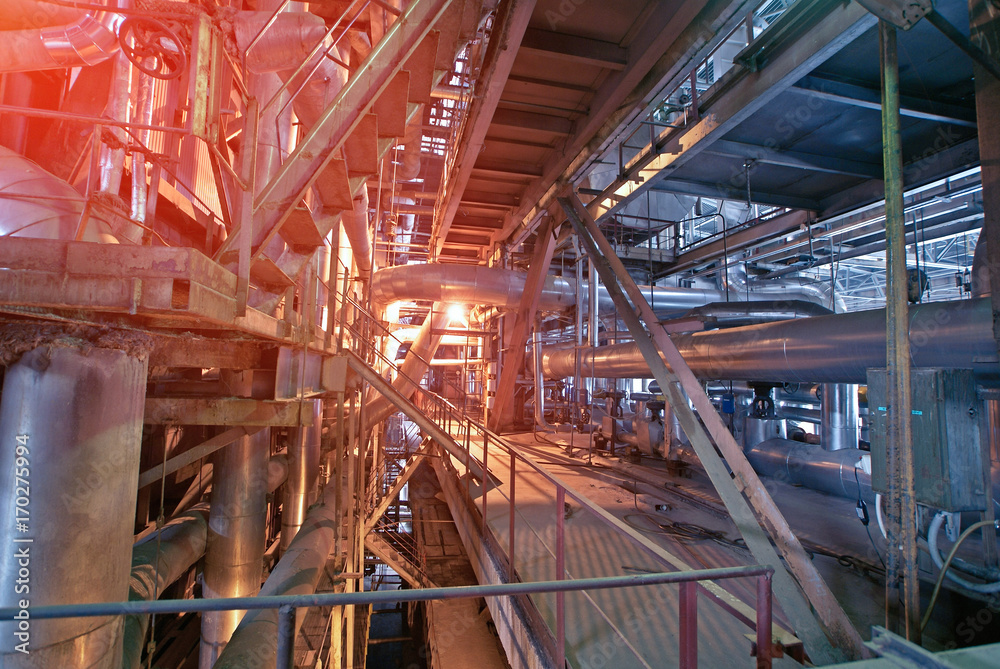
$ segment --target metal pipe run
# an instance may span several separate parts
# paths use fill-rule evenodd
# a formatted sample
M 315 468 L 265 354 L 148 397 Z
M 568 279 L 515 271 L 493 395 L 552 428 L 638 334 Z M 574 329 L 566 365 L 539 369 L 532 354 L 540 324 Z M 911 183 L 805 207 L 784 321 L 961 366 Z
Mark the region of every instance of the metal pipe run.
M 807 488 L 850 499 L 858 499 L 859 495 L 869 502 L 873 502 L 874 496 L 871 487 L 871 476 L 859 466 L 855 467 L 867 452 L 854 448 L 846 448 L 834 451 L 825 450 L 820 446 L 779 438 L 762 441 L 747 452 L 747 458 L 758 474 L 793 485 L 799 485 Z
M 49 27 L 2 31 L 0 42 L 0 72 L 36 71 L 94 65 L 111 57 L 119 49 L 117 26 L 122 18 L 117 14 L 101 11 L 95 13 L 33 3 L 28 24 L 37 26 L 39 22 L 50 23 Z M 47 20 L 50 16 L 52 20 L 66 20 L 72 16 L 71 22 L 61 25 L 53 25 Z
M 675 335 L 671 338 L 692 370 L 699 378 L 800 383 L 865 383 L 867 368 L 884 368 L 886 364 L 886 323 L 884 310 L 872 310 L 698 333 Z M 910 306 L 908 326 L 911 362 L 914 367 L 926 366 L 973 369 L 981 382 L 995 383 L 1000 377 L 1000 369 L 992 334 L 992 316 L 989 300 L 963 300 Z M 581 351 L 583 372 L 601 378 L 646 378 L 651 374 L 636 344 L 628 343 Z M 542 351 L 543 372 L 547 378 L 565 378 L 574 375 L 576 351 L 572 349 Z
M 8 520 L 0 526 L 0 536 L 8 548 L 0 556 L 0 605 L 22 613 L 5 616 L 0 624 L 0 666 L 12 668 L 84 667 L 99 669 L 119 669 L 123 620 L 117 616 L 44 622 L 33 621 L 22 603 L 40 606 L 70 602 L 77 603 L 126 600 L 128 596 L 147 366 L 146 357 L 121 350 L 84 345 L 68 337 L 48 346 L 36 347 L 6 369 L 0 406 L 0 465 L 5 473 L 0 508 Z
M 196 507 L 172 520 L 156 533 L 149 536 L 133 548 L 129 601 L 148 601 L 157 599 L 165 589 L 186 573 L 204 555 L 207 539 L 207 520 L 208 504 Z M 138 614 L 125 617 L 123 637 L 123 669 L 139 669 L 148 623 L 148 615 Z
M 858 384 L 840 384 L 828 383 L 822 385 L 821 400 L 821 424 L 820 435 L 823 448 L 830 451 L 845 449 L 855 449 L 858 445 L 859 429 Z
M 203 575 L 203 593 L 205 598 L 240 597 L 257 593 L 261 581 L 265 548 L 266 498 L 268 479 L 268 453 L 270 445 L 270 431 L 266 429 L 245 437 L 213 454 L 214 475 L 208 536 Z M 199 662 L 200 669 L 211 669 L 243 616 L 243 610 L 206 613 L 202 618 L 202 634 Z M 250 396 L 252 389 L 252 372 L 236 372 L 226 371 L 221 381 L 233 396 Z
M 303 524 L 261 589 L 259 597 L 306 595 L 314 593 L 327 564 L 338 530 L 335 486 L 328 486 L 320 503 L 312 507 Z M 278 610 L 270 608 L 248 612 L 213 669 L 269 669 L 275 666 L 277 655 Z M 293 638 L 302 623 L 304 616 L 297 616 L 291 633 Z
M 318 481 L 322 431 L 322 401 L 311 402 L 313 415 L 312 426 L 298 428 L 288 454 L 288 479 L 284 491 L 281 521 L 281 532 L 279 550 L 281 554 L 285 552 L 305 521 L 307 509 L 313 499 Z
M 392 267 L 380 270 L 373 276 L 371 293 L 373 302 L 384 305 L 395 301 L 428 300 L 449 303 L 485 305 L 517 309 L 527 280 L 527 273 L 493 267 L 470 265 L 415 264 Z M 710 303 L 726 301 L 726 290 L 640 286 L 658 315 L 682 313 Z M 732 290 L 729 294 L 732 300 L 772 301 L 779 297 L 783 300 L 800 300 L 828 306 L 829 299 L 824 292 L 798 278 L 787 281 L 753 284 L 749 292 Z M 576 305 L 577 293 L 575 280 L 550 275 L 546 277 L 538 307 L 542 311 L 562 310 Z M 601 313 L 612 313 L 616 308 L 604 285 L 598 287 L 598 306 Z M 584 308 L 588 308 L 590 292 L 585 284 L 581 292 Z

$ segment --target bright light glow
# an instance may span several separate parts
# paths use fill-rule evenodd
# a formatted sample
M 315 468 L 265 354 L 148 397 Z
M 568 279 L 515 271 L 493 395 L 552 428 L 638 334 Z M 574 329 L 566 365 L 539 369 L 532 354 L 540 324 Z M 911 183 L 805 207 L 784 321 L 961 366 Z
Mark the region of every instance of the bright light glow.
M 400 307 L 401 303 L 399 301 L 388 304 L 385 311 L 385 318 L 388 323 L 399 323 Z
M 467 309 L 463 305 L 453 304 L 448 307 L 447 314 L 450 321 L 460 321 L 465 322 L 468 317 Z

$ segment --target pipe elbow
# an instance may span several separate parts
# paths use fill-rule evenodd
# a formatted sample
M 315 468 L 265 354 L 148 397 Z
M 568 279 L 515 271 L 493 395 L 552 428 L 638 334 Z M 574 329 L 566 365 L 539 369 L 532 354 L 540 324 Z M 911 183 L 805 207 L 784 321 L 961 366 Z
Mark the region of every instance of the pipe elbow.
M 86 14 L 74 23 L 57 27 L 39 29 L 39 39 L 52 61 L 51 67 L 58 68 L 94 65 L 108 59 L 117 52 L 119 46 L 116 29 L 120 16 L 109 12 L 103 12 L 98 16 Z

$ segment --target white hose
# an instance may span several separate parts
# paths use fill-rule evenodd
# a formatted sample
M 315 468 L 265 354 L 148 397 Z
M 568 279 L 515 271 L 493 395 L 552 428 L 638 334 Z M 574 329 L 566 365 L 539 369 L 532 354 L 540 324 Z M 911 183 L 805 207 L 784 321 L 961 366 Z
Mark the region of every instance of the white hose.
M 933 519 L 928 530 L 928 542 L 930 555 L 935 564 L 939 569 L 943 569 L 944 562 L 940 554 L 937 543 L 937 539 L 939 531 L 945 520 L 947 512 L 940 511 Z M 945 575 L 954 582 L 970 590 L 980 593 L 992 593 L 1000 591 L 1000 581 L 989 583 L 979 584 L 968 581 L 956 575 L 953 570 L 949 570 Z
M 882 493 L 877 493 L 875 497 L 875 506 L 877 522 L 882 535 L 886 539 L 888 538 L 883 515 L 881 502 L 882 502 Z

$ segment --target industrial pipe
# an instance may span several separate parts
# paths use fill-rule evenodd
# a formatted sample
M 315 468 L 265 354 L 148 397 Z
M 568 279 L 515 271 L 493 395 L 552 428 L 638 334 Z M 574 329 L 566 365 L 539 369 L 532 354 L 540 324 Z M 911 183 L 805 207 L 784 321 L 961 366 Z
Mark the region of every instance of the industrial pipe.
M 747 458 L 758 474 L 794 485 L 798 485 L 829 494 L 856 500 L 860 496 L 869 503 L 875 498 L 871 488 L 871 478 L 858 463 L 867 453 L 856 448 L 849 448 L 833 451 L 825 450 L 820 446 L 779 438 L 762 441 L 747 452 Z
M 453 303 L 497 306 L 512 309 L 518 307 L 527 279 L 526 273 L 494 267 L 474 265 L 432 264 L 413 264 L 382 269 L 374 276 L 372 284 L 372 301 L 382 305 L 397 301 L 426 300 Z M 641 290 L 657 314 L 673 314 L 687 311 L 712 303 L 725 301 L 727 294 L 725 290 L 642 286 Z M 750 301 L 773 301 L 779 296 L 785 300 L 800 300 L 823 304 L 830 303 L 821 290 L 799 279 L 753 284 L 749 297 Z M 538 308 L 543 311 L 563 310 L 576 305 L 577 291 L 574 279 L 548 275 L 543 286 Z M 601 313 L 614 313 L 615 306 L 605 287 L 598 288 L 598 308 Z M 589 308 L 589 292 L 586 283 L 582 288 L 583 308 Z M 745 300 L 747 293 L 733 290 L 729 295 L 732 300 Z
M 260 597 L 314 594 L 325 569 L 339 529 L 337 522 L 336 486 L 327 486 L 320 502 L 311 508 L 302 526 L 260 590 Z M 233 635 L 231 640 L 213 669 L 271 669 L 276 666 L 278 612 L 274 609 L 263 609 L 248 612 Z M 301 627 L 303 616 L 296 615 L 295 632 Z
M 203 593 L 205 597 L 241 597 L 257 592 L 261 580 L 265 547 L 267 468 L 271 430 L 265 429 L 244 437 L 213 454 L 212 458 L 214 474 L 207 545 L 203 576 Z M 244 612 L 240 611 L 209 612 L 202 616 L 202 634 L 199 661 L 200 669 L 211 669 L 231 636 Z M 220 379 L 231 395 L 248 397 L 252 395 L 252 371 L 236 372 L 225 370 Z
M 872 310 L 691 334 L 673 335 L 672 339 L 692 371 L 701 378 L 784 383 L 809 383 L 817 381 L 839 383 L 865 383 L 867 368 L 885 368 L 885 310 Z M 1000 380 L 1000 370 L 992 334 L 992 316 L 989 300 L 962 300 L 914 305 L 909 310 L 909 331 L 911 363 L 915 367 L 926 366 L 973 369 L 981 383 Z M 584 373 L 601 378 L 642 378 L 650 376 L 649 369 L 635 343 L 606 346 L 580 352 Z M 577 351 L 569 349 L 543 351 L 542 366 L 547 378 L 565 378 L 574 375 Z
M 322 431 L 322 402 L 317 400 L 312 402 L 313 426 L 297 428 L 288 455 L 288 480 L 285 487 L 282 508 L 279 552 L 283 554 L 303 524 L 318 481 Z
M 859 415 L 858 400 L 858 389 L 856 384 L 827 383 L 822 385 L 821 402 L 821 417 L 820 440 L 823 448 L 829 451 L 858 448 L 858 419 Z
M 70 22 L 60 25 L 18 30 L 6 30 L 0 33 L 0 72 L 13 72 L 68 68 L 93 65 L 105 60 L 118 51 L 117 27 L 121 20 L 120 15 L 102 11 L 95 13 L 58 7 L 50 8 L 48 12 L 40 8 L 46 5 L 38 3 L 31 3 L 30 20 L 26 23 L 37 25 L 39 15 L 44 22 L 48 18 Z
M 101 348 L 70 335 L 27 352 L 5 370 L 0 411 L 0 461 L 4 473 L 0 510 L 8 520 L 0 526 L 0 537 L 7 548 L 0 556 L 0 607 L 20 607 L 28 621 L 28 606 L 124 601 L 128 594 L 147 367 L 146 351 Z M 0 621 L 0 666 L 11 668 L 85 667 L 99 669 L 119 669 L 123 620 L 117 616 L 24 623 L 16 616 Z M 43 331 L 23 333 L 25 342 L 44 335 Z M 5 347 L 17 339 L 16 330 L 9 330 Z
M 0 145 L 0 237 L 6 236 L 70 240 L 76 239 L 86 199 L 68 183 L 54 176 L 23 156 Z M 89 213 L 88 224 L 84 231 L 82 241 L 117 243 L 110 221 L 101 207 L 92 207 Z
M 161 596 L 165 589 L 190 570 L 193 565 L 204 555 L 207 539 L 207 520 L 208 504 L 200 505 L 173 519 L 157 532 L 150 535 L 134 546 L 132 553 L 132 567 L 129 596 L 129 601 L 152 601 Z M 142 652 L 148 625 L 148 616 L 143 614 L 125 616 L 123 639 L 123 669 L 140 669 Z

